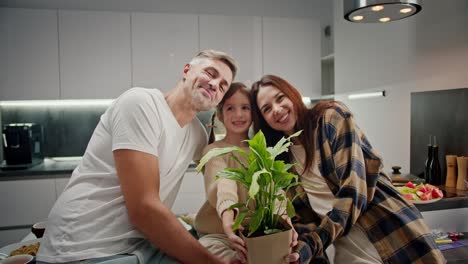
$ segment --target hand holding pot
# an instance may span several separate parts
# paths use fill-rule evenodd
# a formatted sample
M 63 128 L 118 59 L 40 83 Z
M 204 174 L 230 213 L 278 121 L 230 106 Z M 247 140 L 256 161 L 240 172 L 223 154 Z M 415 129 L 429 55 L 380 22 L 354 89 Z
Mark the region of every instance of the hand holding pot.
M 295 252 L 292 250 L 290 254 L 287 257 L 286 261 L 289 263 L 298 263 L 300 257 L 299 253 Z M 290 245 L 292 249 L 293 248 L 298 244 L 298 234 L 293 227 L 292 237 L 292 241 Z M 293 226 L 290 218 L 288 217 L 289 218 L 285 219 L 287 222 L 291 227 Z
M 226 210 L 222 215 L 223 230 L 227 236 L 231 244 L 231 247 L 236 250 L 240 258 L 241 262 L 242 263 L 246 263 L 247 256 L 247 252 L 246 248 L 245 243 L 242 239 L 233 232 L 232 227 L 234 223 L 234 211 L 232 210 Z M 238 229 L 242 232 L 243 228 L 241 225 Z

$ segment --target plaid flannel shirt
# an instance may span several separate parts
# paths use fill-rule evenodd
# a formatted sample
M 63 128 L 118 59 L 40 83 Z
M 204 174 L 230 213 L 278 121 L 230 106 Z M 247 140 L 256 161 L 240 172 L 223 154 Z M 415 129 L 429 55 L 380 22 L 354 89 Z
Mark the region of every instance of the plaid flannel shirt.
M 322 219 L 314 212 L 310 205 L 303 187 L 299 185 L 288 193 L 292 198 L 297 193 L 302 193 L 293 203 L 296 210 L 296 215 L 293 219 L 294 226 L 299 235 L 299 243 L 296 249 L 301 255 L 300 263 L 329 263 L 324 250 L 337 239 L 348 234 L 352 226 L 357 223 L 363 228 L 371 242 L 377 250 L 384 263 L 445 263 L 446 261 L 441 252 L 437 247 L 429 229 L 423 220 L 422 216 L 416 207 L 405 200 L 392 185 L 389 177 L 380 171 L 383 166 L 379 154 L 374 150 L 365 136 L 354 122 L 352 115 L 346 107 L 336 104 L 333 108 L 327 109 L 319 123 L 316 142 L 320 155 L 319 169 L 335 197 L 333 209 Z

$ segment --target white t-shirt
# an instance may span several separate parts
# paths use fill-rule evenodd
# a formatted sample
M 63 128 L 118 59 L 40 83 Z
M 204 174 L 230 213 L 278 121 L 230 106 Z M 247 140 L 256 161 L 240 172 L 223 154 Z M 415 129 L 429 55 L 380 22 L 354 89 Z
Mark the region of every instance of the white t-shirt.
M 131 149 L 151 154 L 159 158 L 160 184 L 160 199 L 169 208 L 173 205 L 185 171 L 192 160 L 199 160 L 203 149 L 207 142 L 207 133 L 196 118 L 181 129 L 162 93 L 156 89 L 132 88 L 116 99 L 103 115 L 91 138 L 81 163 L 74 171 L 68 184 L 50 212 L 46 230 L 36 259 L 47 262 L 66 262 L 132 252 L 145 238 L 130 222 L 115 167 L 112 151 L 119 149 Z

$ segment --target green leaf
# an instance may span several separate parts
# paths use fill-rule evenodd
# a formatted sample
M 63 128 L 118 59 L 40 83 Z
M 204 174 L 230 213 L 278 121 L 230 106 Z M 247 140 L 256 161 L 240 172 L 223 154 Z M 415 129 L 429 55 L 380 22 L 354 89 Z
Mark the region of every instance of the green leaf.
M 300 130 L 295 133 L 289 136 L 288 139 L 289 140 L 294 137 L 295 137 L 299 136 L 302 132 L 304 130 Z
M 235 153 L 231 153 L 231 158 L 237 162 L 237 163 L 241 165 L 244 170 L 247 170 L 248 169 L 247 165 L 243 164 L 245 163 L 243 162 L 235 155 L 233 154 Z M 240 149 L 245 155 L 244 159 L 248 160 L 248 156 L 247 155 L 242 149 Z
M 252 235 L 260 226 L 262 222 L 264 215 L 264 208 L 259 208 L 258 210 L 254 212 L 253 216 L 251 217 L 251 221 L 249 225 L 249 231 L 248 236 Z
M 291 138 L 298 136 L 300 133 L 301 135 L 302 130 L 301 130 L 286 138 L 282 138 L 277 142 L 273 148 L 269 148 L 268 151 L 269 151 L 271 155 L 271 159 L 275 159 L 278 155 L 284 152 L 287 152 L 289 147 L 291 144 Z
M 245 186 L 247 186 L 247 184 L 244 179 L 244 174 L 241 172 L 235 171 L 234 172 L 232 168 L 228 168 L 218 172 L 216 175 L 216 179 L 223 178 L 233 180 L 239 182 Z
M 293 205 L 291 201 L 288 198 L 287 202 L 286 209 L 288 217 L 290 217 L 290 218 L 295 216 L 295 210 Z
M 232 227 L 232 230 L 235 231 L 237 230 L 242 223 L 246 217 L 247 216 L 247 212 L 241 212 L 237 217 Z
M 197 169 L 197 172 L 200 172 L 206 163 L 211 159 L 215 157 L 224 155 L 233 151 L 239 151 L 240 148 L 236 146 L 232 146 L 234 147 L 216 148 L 212 149 L 202 157 L 199 164 L 196 169 Z
M 264 232 L 266 235 L 278 233 L 283 231 L 279 229 L 266 229 Z
M 258 183 L 258 179 L 262 173 L 268 173 L 268 171 L 264 169 L 263 170 L 255 172 L 252 177 L 252 181 L 249 190 L 249 196 L 254 199 L 256 194 L 257 194 L 260 188 L 259 184 Z
M 246 207 L 246 204 L 244 203 L 236 203 L 228 207 L 228 210 L 232 210 L 236 208 L 239 208 Z

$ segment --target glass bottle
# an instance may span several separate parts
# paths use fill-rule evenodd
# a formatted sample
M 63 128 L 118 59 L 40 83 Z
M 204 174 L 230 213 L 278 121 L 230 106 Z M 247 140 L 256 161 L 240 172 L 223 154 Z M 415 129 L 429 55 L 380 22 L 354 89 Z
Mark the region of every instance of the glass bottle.
M 432 161 L 430 164 L 430 177 L 432 181 L 430 184 L 435 185 L 440 185 L 441 183 L 441 168 L 440 163 L 438 157 L 438 146 L 436 142 L 436 136 L 434 136 L 434 143 L 432 147 L 433 152 L 432 153 Z
M 432 160 L 433 149 L 432 147 L 431 140 L 432 136 L 430 134 L 429 139 L 429 143 L 427 146 L 427 158 L 425 162 L 425 169 L 424 173 L 425 183 L 431 183 L 432 181 L 430 173 L 430 167 Z

